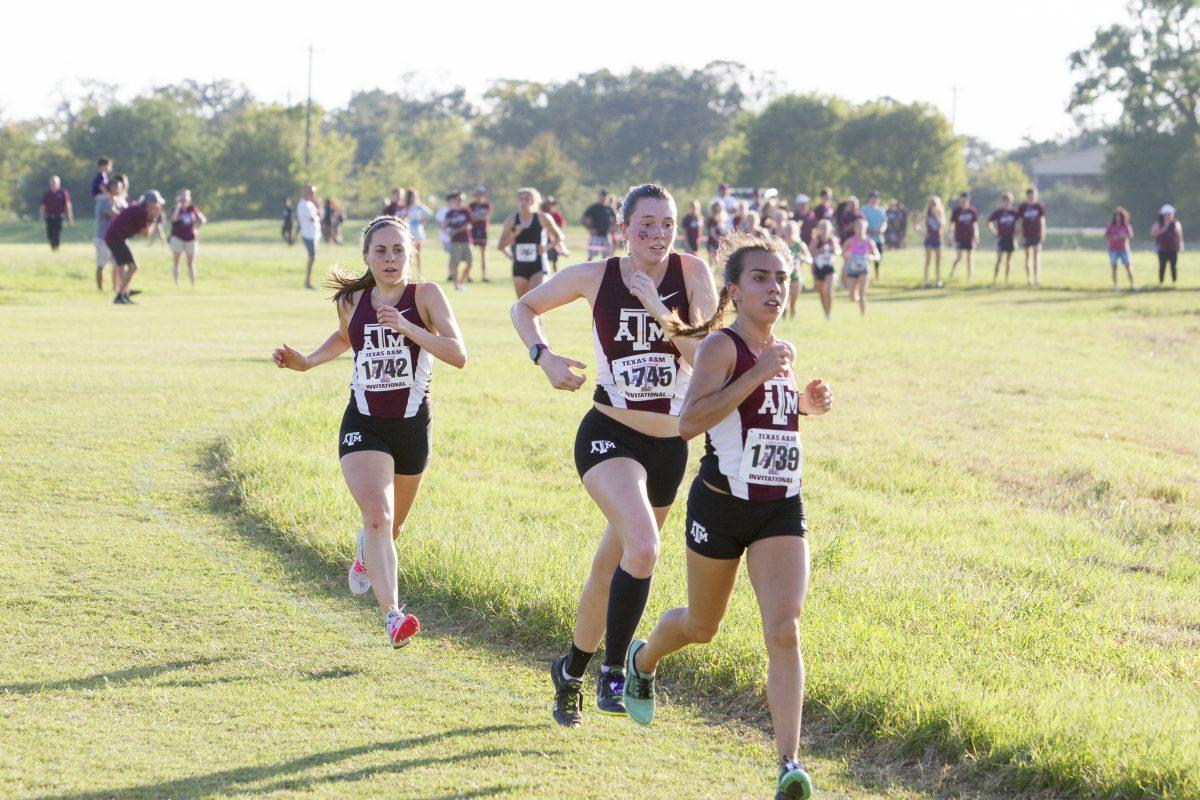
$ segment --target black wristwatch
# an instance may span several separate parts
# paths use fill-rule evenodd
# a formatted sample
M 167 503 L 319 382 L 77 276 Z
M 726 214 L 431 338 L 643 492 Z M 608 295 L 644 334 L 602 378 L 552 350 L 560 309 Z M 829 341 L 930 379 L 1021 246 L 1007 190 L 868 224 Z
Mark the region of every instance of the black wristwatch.
M 538 343 L 530 347 L 529 355 L 533 363 L 536 365 L 541 354 L 549 349 L 548 345 L 542 343 Z

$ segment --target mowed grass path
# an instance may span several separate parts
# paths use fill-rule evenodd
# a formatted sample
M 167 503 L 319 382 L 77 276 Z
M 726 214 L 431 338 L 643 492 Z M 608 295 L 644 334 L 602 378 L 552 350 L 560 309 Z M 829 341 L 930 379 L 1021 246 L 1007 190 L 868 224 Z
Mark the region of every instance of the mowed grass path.
M 552 392 L 523 356 L 506 320 L 511 294 L 504 281 L 453 297 L 473 358 L 465 373 L 436 370 L 435 463 L 406 534 L 405 596 L 432 614 L 434 634 L 398 655 L 381 651 L 371 613 L 344 597 L 342 569 L 356 524 L 332 454 L 349 365 L 342 362 L 302 376 L 264 370 L 263 356 L 279 337 L 304 348 L 321 340 L 334 322 L 329 305 L 296 290 L 295 248 L 209 245 L 199 293 L 166 287 L 161 248 L 150 259 L 142 307 L 114 310 L 85 289 L 91 274 L 83 247 L 52 257 L 34 246 L 0 249 L 6 368 L 3 379 L 6 496 L 5 575 L 5 671 L 17 676 L 1 697 L 0 724 L 34 740 L 0 757 L 0 777 L 22 790 L 72 796 L 66 787 L 144 787 L 145 796 L 345 790 L 347 780 L 399 791 L 416 772 L 394 762 L 420 758 L 417 796 L 444 796 L 490 745 L 478 796 L 569 791 L 567 762 L 581 760 L 614 791 L 642 780 L 633 757 L 677 796 L 760 796 L 769 755 L 761 733 L 697 732 L 689 705 L 670 703 L 647 740 L 593 714 L 585 736 L 563 738 L 545 729 L 544 690 L 537 662 L 485 645 L 511 634 L 546 656 L 564 639 L 600 521 L 575 478 L 569 444 L 589 398 Z M 835 385 L 837 412 L 804 425 L 815 578 L 803 628 L 809 662 L 811 743 L 883 742 L 868 762 L 853 750 L 827 750 L 815 761 L 820 787 L 859 798 L 877 791 L 881 763 L 901 755 L 948 768 L 885 770 L 887 793 L 1058 790 L 1115 796 L 1190 797 L 1200 792 L 1196 673 L 1200 670 L 1197 372 L 1200 294 L 1194 277 L 1175 291 L 1112 295 L 1103 253 L 1050 253 L 1044 290 L 914 291 L 915 254 L 890 256 L 866 320 L 840 296 L 832 324 L 818 319 L 815 296 L 801 297 L 802 319 L 783 328 L 802 350 L 799 369 Z M 717 644 L 667 663 L 665 686 L 722 699 L 721 710 L 759 721 L 763 659 L 752 597 L 742 585 Z M 669 522 L 650 616 L 683 598 L 681 506 Z M 548 328 L 558 350 L 592 362 L 583 306 L 554 314 Z M 693 765 L 724 757 L 720 787 L 688 784 Z M 416 757 L 394 735 L 438 736 L 437 725 L 467 732 L 418 744 Z M 246 518 L 238 518 L 215 476 L 233 475 Z M 118 403 L 134 407 L 140 421 L 122 429 Z M 529 725 L 488 734 L 470 726 Z M 420 723 L 395 708 L 414 703 Z M 458 695 L 475 678 L 485 690 Z M 52 365 L 74 358 L 67 377 Z
M 0 609 L 0 797 L 100 800 L 104 798 L 347 797 L 457 798 L 770 797 L 774 750 L 762 729 L 679 704 L 650 732 L 591 713 L 584 731 L 565 732 L 550 721 L 545 671 L 546 643 L 530 653 L 505 643 L 505 627 L 485 617 L 472 629 L 433 603 L 410 597 L 428 629 L 405 651 L 391 651 L 372 608 L 346 591 L 343 565 L 330 565 L 284 531 L 245 515 L 221 463 L 233 441 L 256 435 L 247 426 L 343 381 L 345 362 L 305 376 L 280 374 L 267 360 L 269 346 L 285 335 L 299 344 L 330 327 L 330 308 L 317 294 L 296 289 L 298 248 L 215 244 L 221 225 L 204 245 L 200 289 L 171 287 L 163 247 L 137 247 L 146 267 L 139 306 L 119 309 L 91 285 L 90 246 L 72 245 L 53 256 L 42 246 L 0 245 Z M 808 759 L 828 797 L 925 798 L 944 781 L 849 748 L 826 748 Z M 499 288 L 461 309 L 472 327 L 506 302 Z M 338 488 L 294 473 L 295 491 L 350 502 Z M 326 524 L 331 542 L 349 534 L 339 507 Z M 439 406 L 439 427 L 451 420 L 448 396 Z M 458 501 L 427 491 L 421 505 Z M 450 371 L 438 369 L 439 392 L 449 392 Z M 336 451 L 325 446 L 316 457 L 336 466 Z M 482 349 L 482 330 L 467 334 Z

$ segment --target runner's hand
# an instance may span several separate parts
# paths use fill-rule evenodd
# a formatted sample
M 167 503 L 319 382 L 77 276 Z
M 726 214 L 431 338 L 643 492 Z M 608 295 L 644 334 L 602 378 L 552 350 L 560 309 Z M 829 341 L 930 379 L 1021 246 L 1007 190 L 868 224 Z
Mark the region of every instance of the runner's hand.
M 806 386 L 801 398 L 801 408 L 807 415 L 821 415 L 831 410 L 832 402 L 832 392 L 830 387 L 819 378 L 812 381 Z
M 282 347 L 274 350 L 272 356 L 273 360 L 279 369 L 285 368 L 297 371 L 306 371 L 308 368 L 307 358 L 302 354 L 290 346 L 285 342 Z
M 789 369 L 792 362 L 792 353 L 790 347 L 782 342 L 765 347 L 760 354 L 755 365 L 756 376 L 764 382 L 776 376 L 784 373 Z
M 412 328 L 412 324 L 400 314 L 397 308 L 386 304 L 380 304 L 375 306 L 378 323 L 390 327 L 397 332 L 403 334 L 407 333 Z
M 573 368 L 580 370 L 586 369 L 586 365 L 578 361 L 560 356 L 546 349 L 538 360 L 538 365 L 542 367 L 547 377 L 554 388 L 568 391 L 576 391 L 584 384 L 586 377 L 573 371 Z
M 635 271 L 630 280 L 630 292 L 641 302 L 644 307 L 656 320 L 669 316 L 670 312 L 660 298 L 654 281 L 646 273 Z

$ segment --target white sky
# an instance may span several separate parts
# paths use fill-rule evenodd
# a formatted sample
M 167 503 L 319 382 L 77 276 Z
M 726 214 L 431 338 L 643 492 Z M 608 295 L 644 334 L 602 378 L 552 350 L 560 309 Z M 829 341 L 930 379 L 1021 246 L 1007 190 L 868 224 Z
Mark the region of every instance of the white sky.
M 1023 137 L 1046 138 L 1075 129 L 1064 109 L 1073 82 L 1065 60 L 1071 51 L 1088 45 L 1096 28 L 1126 19 L 1125 0 L 1010 0 L 1006 2 L 903 0 L 847 2 L 754 2 L 744 7 L 728 2 L 485 2 L 465 0 L 453 4 L 398 2 L 277 2 L 200 0 L 143 6 L 62 0 L 53 4 L 11 3 L 4 9 L 6 40 L 0 51 L 0 118 L 11 120 L 50 113 L 60 96 L 77 93 L 80 79 L 93 78 L 120 85 L 125 95 L 188 78 L 205 81 L 223 78 L 243 82 L 261 100 L 296 101 L 304 95 L 308 42 L 315 44 L 314 97 L 328 108 L 344 103 L 355 89 L 401 90 L 415 73 L 418 87 L 461 85 L 477 95 L 495 78 L 558 80 L 603 67 L 617 71 L 670 64 L 696 68 L 714 59 L 737 60 L 757 70 L 773 70 L 788 89 L 835 94 L 856 102 L 887 96 L 933 103 L 951 115 L 954 87 L 958 86 L 956 129 L 1005 148 L 1019 145 Z

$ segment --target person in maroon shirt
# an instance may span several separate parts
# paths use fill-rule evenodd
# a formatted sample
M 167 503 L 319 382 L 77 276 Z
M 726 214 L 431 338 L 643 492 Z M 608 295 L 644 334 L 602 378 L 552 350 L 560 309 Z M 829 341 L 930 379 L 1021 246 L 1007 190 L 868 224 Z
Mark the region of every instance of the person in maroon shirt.
M 462 206 L 462 192 L 454 191 L 447 196 L 448 210 L 444 219 L 443 228 L 449 236 L 450 242 L 448 272 L 452 277 L 456 291 L 464 291 L 464 283 L 470 280 L 469 274 L 472 264 L 472 254 L 470 242 L 471 213 Z M 460 274 L 459 266 L 463 261 L 466 265 Z
M 406 207 L 403 201 L 405 193 L 403 188 L 392 188 L 390 199 L 383 207 L 381 213 L 384 216 L 391 216 L 403 219 L 406 219 Z
M 198 228 L 207 222 L 206 217 L 193 205 L 190 189 L 183 189 L 177 197 L 176 203 L 171 213 L 171 231 L 168 244 L 173 256 L 173 274 L 175 285 L 179 286 L 179 264 L 181 255 L 186 254 L 188 271 L 191 284 L 194 289 L 196 276 L 195 265 L 195 257 L 198 251 Z
M 833 190 L 829 187 L 823 187 L 819 194 L 819 203 L 812 209 L 818 223 L 822 219 L 828 219 L 836 225 L 835 214 L 835 205 L 833 201 Z
M 1129 245 L 1134 235 L 1130 220 L 1128 211 L 1119 205 L 1114 211 L 1109 224 L 1105 230 L 1114 291 L 1119 291 L 1118 272 L 1118 264 L 1123 262 L 1128 278 L 1130 291 L 1135 291 L 1135 286 Z
M 1007 287 L 1009 280 L 1012 255 L 1015 249 L 1014 241 L 1017 222 L 1019 218 L 1017 211 L 1013 206 L 1013 197 L 1011 193 L 1006 192 L 1001 195 L 1001 205 L 990 214 L 987 223 L 988 230 L 996 237 L 996 247 L 997 255 L 994 269 L 993 286 L 997 283 L 1001 261 L 1005 261 L 1005 282 Z
M 950 220 L 954 227 L 954 234 L 956 250 L 956 256 L 951 268 L 948 279 L 953 277 L 956 268 L 965 251 L 967 270 L 967 282 L 970 283 L 973 275 L 973 250 L 979 239 L 978 220 L 978 211 L 970 203 L 970 194 L 964 191 L 960 196 L 957 204 L 951 213 Z
M 1027 279 L 1027 285 L 1038 286 L 1040 277 L 1041 251 L 1046 229 L 1046 214 L 1044 205 L 1038 201 L 1038 191 L 1034 188 L 1029 188 L 1026 193 L 1027 200 L 1018 207 L 1018 215 L 1021 220 L 1025 258 L 1025 268 Z
M 488 228 L 493 209 L 484 186 L 477 186 L 472 195 L 473 199 L 468 207 L 471 217 L 470 239 L 473 247 L 479 249 L 481 273 L 481 281 L 488 282 L 487 273 L 487 256 Z
M 73 225 L 73 211 L 69 192 L 61 186 L 60 176 L 54 175 L 49 180 L 49 186 L 48 191 L 44 193 L 39 206 L 39 221 L 45 224 L 48 240 L 53 252 L 58 250 L 60 243 L 61 233 L 64 217 L 69 225 Z
M 1184 248 L 1181 223 L 1176 217 L 1176 208 L 1170 204 L 1166 204 L 1160 210 L 1160 214 L 1151 230 L 1151 235 L 1155 240 L 1159 263 L 1159 282 L 1161 287 L 1164 281 L 1166 269 L 1169 265 L 1173 284 L 1177 281 L 1177 267 L 1178 255 Z
M 553 196 L 547 196 L 540 206 L 540 210 L 548 214 L 554 220 L 560 231 L 564 229 L 565 219 L 557 207 L 557 199 Z M 557 243 L 548 249 L 546 254 L 549 262 L 552 275 L 557 271 L 557 262 L 560 252 L 560 245 Z
M 858 220 L 865 218 L 859 209 L 859 202 L 857 196 L 850 196 L 835 214 L 836 226 L 843 246 L 850 237 L 855 235 Z
M 138 266 L 127 244 L 128 240 L 139 235 L 149 235 L 149 231 L 161 214 L 163 199 L 155 189 L 144 193 L 140 202 L 131 204 L 114 217 L 106 229 L 104 239 L 112 254 L 114 263 L 123 270 L 122 280 L 117 290 L 114 304 L 133 304 L 130 294 L 129 287 Z

